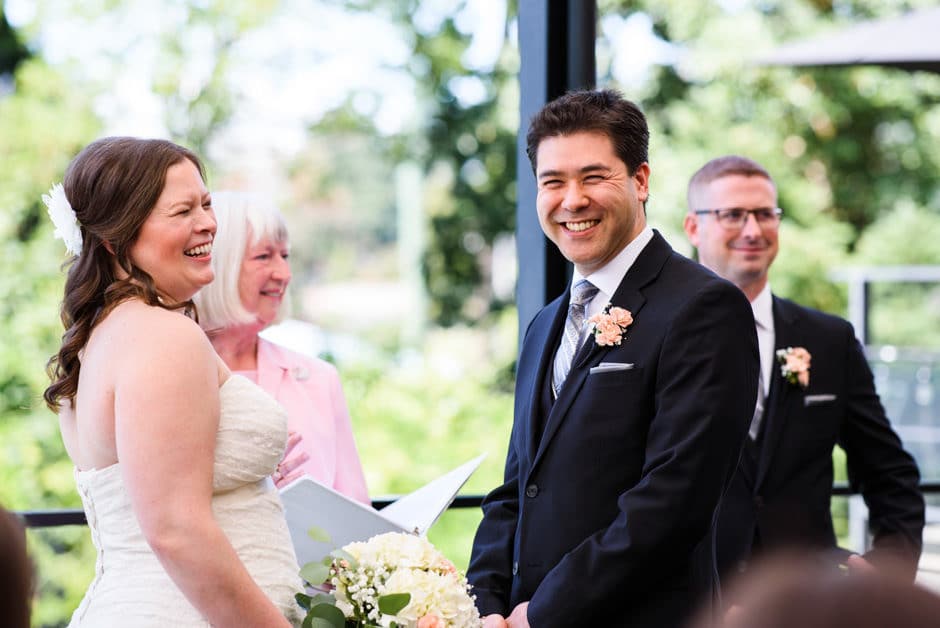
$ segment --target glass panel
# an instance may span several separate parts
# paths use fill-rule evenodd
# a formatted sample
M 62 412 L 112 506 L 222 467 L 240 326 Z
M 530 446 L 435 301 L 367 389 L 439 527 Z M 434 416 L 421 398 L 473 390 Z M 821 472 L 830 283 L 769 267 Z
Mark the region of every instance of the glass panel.
M 907 348 L 884 345 L 867 347 L 867 353 L 875 378 L 876 387 L 888 416 L 907 449 L 917 460 L 923 481 L 940 481 L 940 393 L 940 350 Z

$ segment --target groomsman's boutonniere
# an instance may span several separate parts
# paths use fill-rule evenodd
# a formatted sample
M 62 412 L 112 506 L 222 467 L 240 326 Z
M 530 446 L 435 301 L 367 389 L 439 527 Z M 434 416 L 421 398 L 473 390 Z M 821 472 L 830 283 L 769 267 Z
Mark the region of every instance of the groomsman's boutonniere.
M 596 344 L 602 346 L 620 345 L 623 335 L 634 320 L 630 311 L 620 307 L 612 307 L 609 303 L 603 311 L 591 317 L 589 321 L 593 326 L 592 330 Z
M 776 356 L 781 365 L 781 375 L 791 384 L 800 386 L 805 389 L 809 383 L 809 375 L 811 356 L 809 352 L 803 347 L 786 347 L 788 348 L 776 350 Z

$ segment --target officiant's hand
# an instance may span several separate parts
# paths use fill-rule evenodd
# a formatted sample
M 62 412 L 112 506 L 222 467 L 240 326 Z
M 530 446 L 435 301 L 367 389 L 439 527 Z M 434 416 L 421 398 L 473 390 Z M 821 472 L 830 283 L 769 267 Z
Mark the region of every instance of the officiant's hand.
M 491 614 L 483 617 L 483 628 L 506 628 L 507 626 L 506 620 L 501 615 L 495 614 Z
M 290 431 L 286 445 L 284 459 L 278 464 L 273 476 L 275 484 L 278 488 L 285 486 L 303 475 L 303 471 L 300 467 L 310 458 L 310 454 L 305 451 L 301 451 L 295 455 L 292 455 L 295 449 L 302 439 L 301 433 Z
M 528 602 L 524 602 L 517 605 L 507 620 L 506 624 L 508 628 L 529 628 L 529 624 L 527 618 L 527 612 Z

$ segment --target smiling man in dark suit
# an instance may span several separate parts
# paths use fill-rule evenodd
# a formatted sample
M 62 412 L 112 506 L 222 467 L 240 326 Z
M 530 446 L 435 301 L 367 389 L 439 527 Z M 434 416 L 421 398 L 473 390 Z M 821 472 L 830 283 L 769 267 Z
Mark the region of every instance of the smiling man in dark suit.
M 739 287 L 752 304 L 760 348 L 762 373 L 758 402 L 738 472 L 722 503 L 718 547 L 719 566 L 723 575 L 745 570 L 750 557 L 776 550 L 819 550 L 819 557 L 857 569 L 881 567 L 913 578 L 921 549 L 924 507 L 916 464 L 893 431 L 875 390 L 872 373 L 850 323 L 771 294 L 767 273 L 778 252 L 778 229 L 781 217 L 775 184 L 766 170 L 751 159 L 727 155 L 710 161 L 692 176 L 688 189 L 689 210 L 684 225 L 688 238 L 697 249 L 701 263 Z M 833 477 L 832 450 L 837 443 L 846 451 L 850 481 L 865 497 L 874 547 L 864 558 L 837 551 L 830 510 Z
M 668 628 L 683 625 L 714 585 L 713 530 L 716 507 L 736 465 L 754 406 L 758 380 L 757 346 L 750 307 L 737 288 L 672 250 L 662 236 L 646 225 L 645 205 L 649 194 L 648 129 L 642 111 L 613 91 L 572 92 L 548 104 L 533 118 L 527 136 L 528 153 L 538 184 L 537 209 L 542 230 L 575 266 L 570 289 L 538 313 L 528 327 L 518 361 L 513 427 L 503 483 L 483 501 L 484 517 L 476 535 L 468 576 L 488 625 L 532 626 L 542 628 L 596 625 Z

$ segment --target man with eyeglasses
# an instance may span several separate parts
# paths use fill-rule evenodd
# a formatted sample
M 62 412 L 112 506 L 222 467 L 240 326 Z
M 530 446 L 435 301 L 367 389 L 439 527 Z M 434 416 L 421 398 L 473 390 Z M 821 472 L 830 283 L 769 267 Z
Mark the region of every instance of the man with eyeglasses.
M 765 168 L 750 159 L 731 155 L 710 160 L 689 181 L 684 229 L 702 264 L 739 287 L 752 303 L 761 359 L 761 379 L 754 416 L 734 481 L 722 500 L 718 529 L 718 565 L 723 577 L 745 569 L 750 558 L 778 550 L 812 551 L 826 563 L 861 570 L 879 568 L 913 578 L 921 550 L 924 509 L 917 466 L 891 427 L 874 387 L 873 376 L 851 325 L 840 318 L 807 308 L 772 294 L 767 274 L 776 256 L 781 217 L 775 184 Z M 837 443 L 846 451 L 851 486 L 860 491 L 868 507 L 873 549 L 862 557 L 837 548 L 830 510 L 833 477 L 832 450 Z

